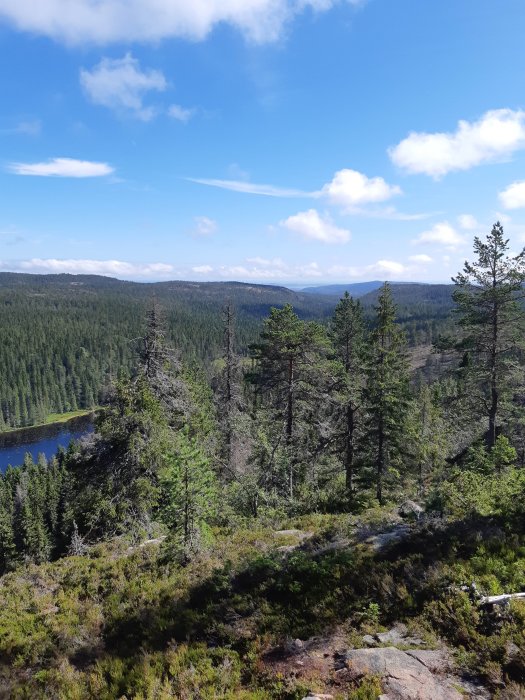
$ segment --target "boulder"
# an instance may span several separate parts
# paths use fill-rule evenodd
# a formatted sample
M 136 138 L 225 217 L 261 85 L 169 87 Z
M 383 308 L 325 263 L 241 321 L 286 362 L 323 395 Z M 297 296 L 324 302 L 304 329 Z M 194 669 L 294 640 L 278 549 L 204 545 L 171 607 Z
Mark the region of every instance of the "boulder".
M 345 665 L 356 680 L 368 675 L 373 675 L 381 677 L 386 698 L 390 700 L 462 700 L 460 693 L 444 679 L 436 678 L 426 665 L 412 655 L 393 647 L 350 650 L 345 653 Z
M 380 644 L 386 644 L 392 646 L 425 646 L 425 641 L 417 637 L 412 637 L 408 635 L 408 631 L 405 625 L 400 623 L 395 626 L 387 632 L 377 633 L 373 635 L 367 635 L 363 636 L 363 642 L 368 646 L 377 646 Z
M 403 518 L 411 520 L 419 520 L 424 511 L 424 510 L 420 505 L 415 502 L 411 500 L 407 500 L 402 503 L 398 510 L 399 515 Z

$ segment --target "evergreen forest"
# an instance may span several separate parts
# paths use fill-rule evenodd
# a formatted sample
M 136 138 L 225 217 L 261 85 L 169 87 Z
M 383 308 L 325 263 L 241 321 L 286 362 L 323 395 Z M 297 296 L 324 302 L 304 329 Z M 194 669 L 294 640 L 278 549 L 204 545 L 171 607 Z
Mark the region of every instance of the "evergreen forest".
M 133 369 L 138 340 L 143 332 L 143 320 L 154 299 L 163 310 L 167 339 L 178 351 L 187 364 L 195 363 L 212 376 L 214 362 L 220 361 L 223 332 L 221 313 L 225 305 L 231 304 L 235 310 L 236 351 L 246 358 L 249 354 L 248 346 L 257 339 L 262 319 L 274 308 L 290 303 L 302 320 L 315 320 L 326 326 L 339 297 L 292 291 L 283 287 L 234 283 L 202 283 L 180 282 L 141 284 L 97 276 L 77 275 L 35 275 L 1 272 L 0 277 L 0 430 L 40 424 L 51 414 L 87 409 L 104 404 L 110 387 L 122 373 L 127 374 Z M 393 294 L 398 306 L 398 319 L 406 329 L 408 342 L 413 346 L 431 343 L 446 327 L 452 306 L 451 285 L 395 285 Z M 378 291 L 372 291 L 362 299 L 364 313 L 371 319 Z
M 357 298 L 346 291 L 339 297 L 255 285 L 163 283 L 148 286 L 90 277 L 1 275 L 0 389 L 3 428 L 39 422 L 49 413 L 99 406 L 94 432 L 53 456 L 10 467 L 0 479 L 0 697 L 119 700 L 276 700 L 480 697 L 509 700 L 525 698 L 525 252 L 513 254 L 498 222 L 485 238 L 475 238 L 471 257 L 448 285 L 383 285 Z

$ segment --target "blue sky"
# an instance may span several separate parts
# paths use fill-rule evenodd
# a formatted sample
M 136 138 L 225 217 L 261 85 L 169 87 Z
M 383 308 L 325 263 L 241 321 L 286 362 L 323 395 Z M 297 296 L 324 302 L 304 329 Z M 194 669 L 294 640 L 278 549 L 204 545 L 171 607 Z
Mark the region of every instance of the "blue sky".
M 522 0 L 223 0 L 99 0 L 0 0 L 0 253 L 1 269 L 31 272 L 89 272 L 139 280 L 178 279 L 255 281 L 304 285 L 372 279 L 448 281 L 469 254 L 474 235 L 485 235 L 496 220 L 501 220 L 516 252 L 525 244 L 525 9 Z

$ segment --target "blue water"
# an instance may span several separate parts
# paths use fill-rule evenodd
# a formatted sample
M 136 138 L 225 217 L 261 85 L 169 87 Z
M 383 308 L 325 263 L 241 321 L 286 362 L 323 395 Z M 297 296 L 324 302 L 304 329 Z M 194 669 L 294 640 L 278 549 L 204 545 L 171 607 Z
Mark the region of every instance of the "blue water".
M 93 416 L 83 416 L 61 424 L 54 424 L 32 428 L 27 428 L 7 433 L 0 434 L 0 472 L 4 472 L 8 465 L 17 466 L 23 464 L 25 453 L 30 453 L 35 462 L 38 458 L 38 454 L 42 453 L 49 459 L 55 455 L 60 446 L 67 448 L 70 442 L 77 439 L 93 430 Z

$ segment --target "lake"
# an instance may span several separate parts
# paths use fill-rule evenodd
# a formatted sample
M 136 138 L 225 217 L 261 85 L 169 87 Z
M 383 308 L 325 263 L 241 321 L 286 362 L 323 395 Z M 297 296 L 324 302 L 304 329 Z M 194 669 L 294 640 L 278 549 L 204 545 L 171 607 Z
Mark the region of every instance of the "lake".
M 43 453 L 48 459 L 54 456 L 60 446 L 67 448 L 71 440 L 75 440 L 88 433 L 93 431 L 93 414 L 74 418 L 66 422 L 21 429 L 5 433 L 0 433 L 0 472 L 4 472 L 8 465 L 17 466 L 23 464 L 25 453 L 30 453 L 36 463 L 39 453 Z

